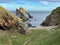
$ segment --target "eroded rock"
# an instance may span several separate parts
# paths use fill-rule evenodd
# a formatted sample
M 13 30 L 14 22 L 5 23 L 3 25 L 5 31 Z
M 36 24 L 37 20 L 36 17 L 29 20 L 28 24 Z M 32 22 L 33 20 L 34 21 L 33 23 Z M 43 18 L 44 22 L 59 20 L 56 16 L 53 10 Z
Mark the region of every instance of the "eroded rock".
M 16 9 L 16 15 L 22 19 L 24 20 L 22 21 L 26 21 L 30 19 L 28 18 L 33 18 L 25 9 L 21 7 L 22 8 Z M 28 16 L 28 17 L 27 18 L 27 16 Z

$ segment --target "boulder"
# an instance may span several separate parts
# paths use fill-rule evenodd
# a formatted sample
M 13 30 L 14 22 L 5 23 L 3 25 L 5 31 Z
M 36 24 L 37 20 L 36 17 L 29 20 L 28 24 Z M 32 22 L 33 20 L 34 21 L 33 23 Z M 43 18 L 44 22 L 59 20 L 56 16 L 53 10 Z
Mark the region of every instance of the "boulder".
M 31 23 L 27 23 L 28 27 L 32 27 L 32 24 Z
M 21 33 L 24 34 L 26 33 L 27 28 L 24 23 L 22 19 L 18 17 L 14 14 L 10 12 L 1 6 L 0 7 L 0 28 L 1 30 L 5 30 L 16 29 Z
M 52 11 L 50 15 L 46 17 L 46 18 L 41 25 L 46 26 L 55 26 L 60 25 L 60 7 L 58 7 Z

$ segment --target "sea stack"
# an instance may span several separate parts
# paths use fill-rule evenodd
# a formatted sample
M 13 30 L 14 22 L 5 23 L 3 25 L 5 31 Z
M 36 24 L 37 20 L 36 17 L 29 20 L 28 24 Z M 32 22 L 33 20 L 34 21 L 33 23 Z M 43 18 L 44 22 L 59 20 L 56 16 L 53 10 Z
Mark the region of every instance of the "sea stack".
M 16 15 L 22 19 L 23 19 L 23 22 L 29 20 L 29 18 L 33 18 L 24 8 L 20 7 L 19 9 L 16 9 Z M 27 18 L 27 16 L 28 16 L 28 17 Z
M 50 15 L 46 17 L 46 18 L 41 25 L 46 26 L 55 26 L 60 25 L 60 7 L 58 7 L 52 11 Z

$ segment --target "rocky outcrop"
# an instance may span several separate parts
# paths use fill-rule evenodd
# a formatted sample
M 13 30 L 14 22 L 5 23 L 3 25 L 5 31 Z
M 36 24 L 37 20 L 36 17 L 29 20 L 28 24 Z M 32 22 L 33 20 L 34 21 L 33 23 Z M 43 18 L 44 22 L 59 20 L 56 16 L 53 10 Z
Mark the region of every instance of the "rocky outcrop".
M 22 8 L 16 9 L 16 15 L 22 19 L 24 20 L 22 21 L 26 21 L 30 19 L 28 18 L 33 18 L 25 9 L 21 7 Z M 27 16 L 28 16 L 28 17 L 27 18 Z
M 47 26 L 53 26 L 60 25 L 60 7 L 58 7 L 52 11 L 50 15 L 46 17 L 45 21 L 42 21 L 44 22 L 40 25 Z
M 32 24 L 31 23 L 27 23 L 28 27 L 32 27 Z
M 4 8 L 1 6 L 0 7 L 0 29 L 3 30 L 8 30 L 13 29 L 17 29 L 20 33 L 25 34 L 27 29 L 21 18 L 18 17 L 14 14 L 8 11 Z

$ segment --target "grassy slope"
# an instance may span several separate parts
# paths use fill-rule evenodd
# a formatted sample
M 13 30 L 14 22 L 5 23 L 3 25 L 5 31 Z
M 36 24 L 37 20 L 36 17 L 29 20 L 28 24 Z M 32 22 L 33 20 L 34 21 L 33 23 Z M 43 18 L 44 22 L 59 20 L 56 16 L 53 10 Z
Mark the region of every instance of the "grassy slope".
M 8 13 L 8 15 L 12 17 L 16 20 L 17 20 L 22 23 L 22 19 L 17 17 L 16 15 L 11 12 L 10 12 L 6 9 L 1 6 L 0 7 L 0 12 L 7 13 Z M 6 16 L 6 15 L 5 14 L 5 16 Z
M 28 35 L 22 35 L 18 33 L 17 32 L 16 30 L 15 32 L 14 31 L 10 32 L 2 31 L 0 29 L 0 45 L 23 45 L 25 42 L 25 45 L 60 45 L 60 28 L 55 28 L 55 29 L 51 31 L 45 30 L 32 30 L 31 29 L 32 33 Z M 12 32 L 13 32 L 14 32 L 13 34 Z M 27 40 L 28 42 L 26 42 Z M 28 40 L 29 40 L 30 41 L 28 41 Z

